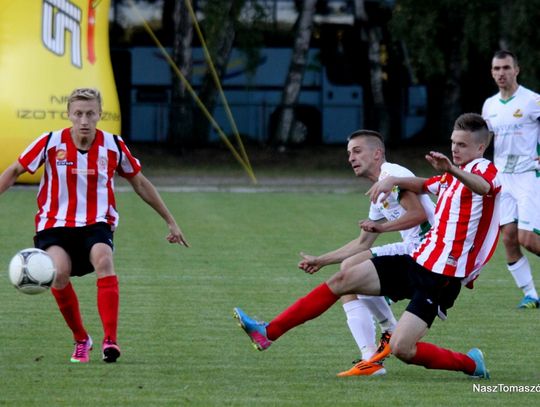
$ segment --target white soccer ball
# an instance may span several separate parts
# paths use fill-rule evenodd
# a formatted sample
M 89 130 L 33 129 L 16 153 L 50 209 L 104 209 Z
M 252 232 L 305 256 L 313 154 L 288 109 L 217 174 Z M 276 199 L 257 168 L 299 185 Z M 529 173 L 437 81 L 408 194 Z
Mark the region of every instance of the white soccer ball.
M 45 251 L 35 248 L 28 248 L 20 251 L 11 259 L 9 266 L 9 277 L 12 284 L 20 291 L 26 294 L 38 294 L 47 291 L 52 285 L 56 272 L 54 264 L 50 256 Z

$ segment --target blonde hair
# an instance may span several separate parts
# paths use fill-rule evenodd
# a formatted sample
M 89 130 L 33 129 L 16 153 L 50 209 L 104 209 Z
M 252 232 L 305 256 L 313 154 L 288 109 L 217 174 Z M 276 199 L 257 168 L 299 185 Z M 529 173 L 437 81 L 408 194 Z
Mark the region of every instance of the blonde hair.
M 102 100 L 101 95 L 98 89 L 94 88 L 78 88 L 73 90 L 68 99 L 67 106 L 68 112 L 72 102 L 80 100 L 90 101 L 88 100 L 97 100 L 99 107 L 100 113 L 102 109 Z

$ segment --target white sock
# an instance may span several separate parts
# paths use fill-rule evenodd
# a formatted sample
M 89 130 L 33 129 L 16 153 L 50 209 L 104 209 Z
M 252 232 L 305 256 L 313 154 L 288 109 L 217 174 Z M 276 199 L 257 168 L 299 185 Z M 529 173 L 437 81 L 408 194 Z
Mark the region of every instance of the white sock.
M 374 322 L 370 312 L 360 300 L 355 300 L 342 304 L 347 318 L 347 323 L 354 339 L 361 353 L 362 360 L 367 360 L 371 358 L 377 349 L 375 332 L 376 333 Z
M 512 265 L 507 265 L 508 270 L 510 271 L 515 281 L 517 286 L 523 291 L 524 295 L 533 297 L 534 298 L 538 298 L 538 294 L 535 288 L 534 282 L 532 276 L 530 265 L 528 260 L 526 256 L 524 256 Z
M 387 331 L 391 333 L 393 332 L 397 324 L 397 320 L 396 320 L 390 307 L 383 296 L 358 296 L 359 301 L 363 303 L 374 317 L 379 324 L 383 332 Z

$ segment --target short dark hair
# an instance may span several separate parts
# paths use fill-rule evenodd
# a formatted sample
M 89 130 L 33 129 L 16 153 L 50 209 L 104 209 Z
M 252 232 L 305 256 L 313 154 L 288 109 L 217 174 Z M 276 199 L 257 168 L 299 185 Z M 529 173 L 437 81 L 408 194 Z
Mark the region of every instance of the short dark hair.
M 372 148 L 380 148 L 384 153 L 385 149 L 384 140 L 382 134 L 373 130 L 361 129 L 353 132 L 347 137 L 347 141 L 350 141 L 356 138 L 361 137 L 368 139 Z
M 518 66 L 518 60 L 516 55 L 512 52 L 508 50 L 499 50 L 495 52 L 493 58 L 499 59 L 503 59 L 507 57 L 511 57 L 513 59 L 515 67 L 516 66 Z
M 476 113 L 464 113 L 458 117 L 454 123 L 454 130 L 461 130 L 470 132 L 474 134 L 477 141 L 482 143 L 489 144 L 491 136 L 487 123 L 482 117 L 482 116 Z
M 373 130 L 362 129 L 358 130 L 357 130 L 352 133 L 347 137 L 347 141 L 349 141 L 357 137 L 368 136 L 374 137 L 378 138 L 381 142 L 384 142 L 382 135 L 378 132 Z

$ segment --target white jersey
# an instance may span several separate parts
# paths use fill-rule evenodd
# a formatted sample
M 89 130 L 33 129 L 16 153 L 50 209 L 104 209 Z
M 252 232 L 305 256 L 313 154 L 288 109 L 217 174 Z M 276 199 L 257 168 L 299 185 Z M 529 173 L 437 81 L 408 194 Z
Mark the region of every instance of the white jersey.
M 397 219 L 404 215 L 407 211 L 400 205 L 400 189 L 395 185 L 390 194 L 386 199 L 382 201 L 378 198 L 377 202 L 370 205 L 369 215 L 369 219 L 375 221 L 385 219 L 392 221 Z M 427 221 L 414 227 L 400 231 L 401 237 L 405 243 L 416 245 L 424 236 L 434 223 L 435 205 L 428 195 L 422 193 L 419 198 L 427 216 Z M 378 179 L 381 180 L 389 176 L 402 177 L 414 177 L 414 174 L 409 170 L 399 165 L 386 162 L 381 165 L 381 172 Z
M 522 173 L 528 171 L 540 170 L 540 165 L 537 160 L 540 148 L 540 95 L 520 85 L 514 95 L 510 99 L 502 101 L 500 92 L 485 101 L 482 110 L 482 116 L 487 122 L 490 129 L 494 134 L 494 163 L 500 173 Z

